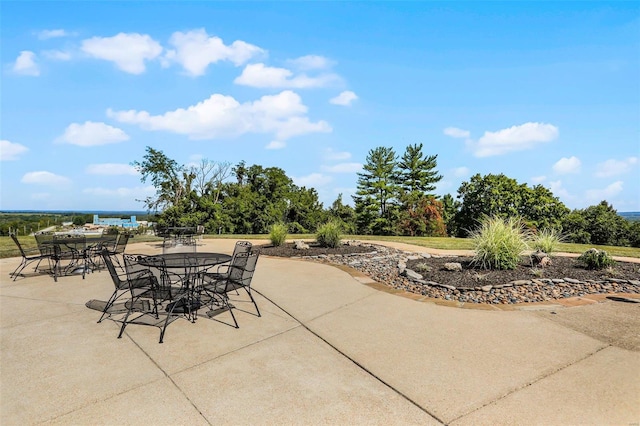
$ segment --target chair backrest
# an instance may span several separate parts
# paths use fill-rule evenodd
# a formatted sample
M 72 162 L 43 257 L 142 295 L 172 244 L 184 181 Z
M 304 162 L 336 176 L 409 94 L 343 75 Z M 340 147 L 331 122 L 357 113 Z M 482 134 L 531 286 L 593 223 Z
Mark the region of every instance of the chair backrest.
M 252 243 L 248 241 L 237 241 L 235 245 L 234 250 L 232 256 L 232 258 L 236 257 L 237 254 L 251 252 L 252 248 Z
M 144 255 L 134 254 L 123 254 L 123 258 L 125 266 L 125 270 L 127 275 L 128 280 L 135 280 L 139 278 L 143 275 L 146 275 L 150 273 L 149 268 L 139 263 L 140 258 Z
M 107 250 L 112 253 L 115 253 L 119 236 L 119 234 L 108 234 L 110 235 L 105 235 L 101 236 L 100 241 L 100 247 Z M 91 240 L 87 240 L 88 243 Z
M 11 233 L 10 235 L 12 239 L 17 246 L 23 258 L 25 258 L 27 257 L 25 253 L 23 248 L 22 248 L 21 244 L 14 233 Z
M 123 254 L 126 248 L 128 241 L 131 237 L 131 235 L 126 233 L 122 233 L 124 234 L 119 234 L 118 237 L 113 253 L 116 254 Z
M 104 249 L 100 253 L 107 268 L 109 272 L 114 284 L 117 289 L 121 289 L 124 288 L 125 284 L 120 278 L 115 267 L 111 258 L 109 250 L 106 248 L 102 248 Z
M 259 251 L 239 253 L 236 257 L 233 258 L 229 267 L 228 282 L 230 285 L 237 284 L 247 287 L 250 285 L 256 266 L 259 255 Z
M 54 253 L 54 248 L 52 244 L 54 238 L 53 234 L 39 233 L 41 234 L 35 234 L 34 236 L 36 240 L 37 245 L 41 255 L 46 256 L 44 255 L 49 255 Z

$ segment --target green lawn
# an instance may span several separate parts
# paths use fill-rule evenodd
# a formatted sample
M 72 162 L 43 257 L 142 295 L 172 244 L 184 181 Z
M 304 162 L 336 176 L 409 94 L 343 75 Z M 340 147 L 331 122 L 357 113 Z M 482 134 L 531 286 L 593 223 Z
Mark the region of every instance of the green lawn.
M 458 238 L 423 237 L 379 236 L 369 236 L 347 235 L 342 238 L 345 239 L 392 241 L 439 249 L 446 249 L 457 250 L 472 249 L 472 245 L 471 240 Z M 559 247 L 559 251 L 573 253 L 581 253 L 592 247 L 604 250 L 615 256 L 620 256 L 640 258 L 640 248 L 607 246 L 587 245 L 568 243 L 562 243 Z M 0 237 L 0 258 L 15 257 L 20 255 L 13 241 L 8 237 Z M 268 235 L 205 235 L 205 238 L 218 238 L 239 240 L 244 239 L 262 239 L 268 242 Z M 35 250 L 36 246 L 35 239 L 30 236 L 20 236 L 19 239 L 25 249 Z M 144 235 L 136 235 L 129 243 L 153 241 L 161 241 L 159 237 Z M 315 238 L 313 234 L 305 234 L 297 235 L 289 234 L 288 239 L 299 239 L 312 240 Z

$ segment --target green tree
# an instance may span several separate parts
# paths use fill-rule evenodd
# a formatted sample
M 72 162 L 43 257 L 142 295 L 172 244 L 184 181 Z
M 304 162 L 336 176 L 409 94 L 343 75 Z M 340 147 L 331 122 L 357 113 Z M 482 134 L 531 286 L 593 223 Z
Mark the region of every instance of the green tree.
M 458 190 L 458 197 L 461 201 L 461 206 L 455 218 L 458 236 L 468 236 L 468 231 L 476 227 L 479 220 L 487 216 L 505 218 L 522 217 L 528 226 L 534 228 L 559 227 L 564 217 L 569 211 L 564 204 L 547 189 L 539 185 L 532 189 L 525 184 L 519 184 L 515 179 L 509 178 L 503 174 L 497 175 L 490 174 L 483 176 L 477 174 L 472 176 L 469 182 L 463 182 Z
M 457 229 L 455 219 L 455 217 L 460 208 L 461 203 L 455 199 L 451 194 L 446 194 L 441 198 L 442 206 L 442 218 L 445 224 L 448 236 L 452 236 L 457 235 Z
M 167 157 L 162 151 L 156 150 L 150 147 L 146 147 L 146 153 L 142 162 L 135 161 L 131 164 L 141 175 L 141 180 L 144 184 L 149 178 L 152 184 L 156 189 L 156 193 L 155 197 L 147 197 L 143 202 L 148 209 L 153 211 L 164 210 L 164 208 L 175 205 L 183 198 L 190 189 L 190 183 L 193 177 L 185 174 L 185 169 L 174 160 Z
M 435 189 L 435 184 L 443 178 L 435 169 L 437 166 L 437 155 L 434 155 L 426 157 L 422 151 L 423 144 L 408 145 L 403 155 L 397 163 L 398 171 L 397 173 L 399 189 L 402 197 L 410 203 L 416 203 L 423 197 L 431 194 Z
M 568 219 L 563 222 L 563 229 L 569 236 L 569 240 L 576 242 L 584 242 L 585 234 L 589 236 L 587 243 L 598 245 L 609 245 L 624 246 L 630 244 L 629 238 L 630 230 L 629 222 L 619 215 L 615 209 L 606 200 L 596 205 L 590 206 L 583 210 L 577 210 L 573 212 Z
M 356 221 L 356 214 L 354 209 L 350 206 L 343 203 L 342 194 L 339 194 L 335 201 L 332 204 L 328 211 L 330 217 L 339 222 L 343 231 L 347 234 L 354 234 L 357 232 Z
M 369 151 L 366 159 L 366 163 L 363 167 L 363 172 L 358 173 L 357 191 L 353 198 L 356 205 L 356 213 L 358 217 L 359 231 L 388 234 L 392 233 L 394 212 L 393 200 L 397 192 L 397 182 L 396 154 L 392 148 L 384 147 L 378 147 Z M 373 219 L 373 205 L 377 211 L 377 219 Z

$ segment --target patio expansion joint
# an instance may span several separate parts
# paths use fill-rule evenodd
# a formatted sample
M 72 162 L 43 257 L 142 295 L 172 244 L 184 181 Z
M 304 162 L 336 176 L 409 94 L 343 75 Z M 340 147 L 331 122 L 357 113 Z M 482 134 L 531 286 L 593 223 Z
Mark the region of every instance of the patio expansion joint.
M 605 344 L 605 345 L 595 350 L 576 360 L 564 365 L 558 367 L 541 375 L 538 377 L 522 385 L 512 389 L 490 401 L 485 403 L 478 407 L 474 408 L 463 414 L 449 421 L 448 424 L 453 423 L 483 408 L 497 403 L 506 398 L 531 386 L 566 369 L 582 362 L 602 351 L 613 346 L 609 344 Z
M 183 396 L 189 403 L 207 423 L 207 424 L 212 425 L 206 417 L 198 407 L 176 382 L 173 379 L 153 358 L 150 354 L 146 351 L 125 331 L 125 334 L 130 340 L 164 375 Z
M 351 362 L 368 375 L 398 395 L 402 398 L 416 407 L 420 410 L 428 415 L 441 424 L 447 424 L 443 419 L 439 418 L 436 414 L 431 412 L 395 387 L 377 375 L 362 364 L 357 361 L 341 350 L 309 327 L 304 323 L 274 301 L 262 293 L 254 289 L 254 291 L 259 294 L 294 320 L 302 327 L 314 336 L 323 342 L 343 357 Z M 343 305 L 331 311 L 333 312 L 344 307 L 365 299 L 373 295 L 371 294 L 351 303 Z M 329 312 L 317 317 L 318 318 L 328 314 Z M 313 321 L 315 318 L 309 321 Z

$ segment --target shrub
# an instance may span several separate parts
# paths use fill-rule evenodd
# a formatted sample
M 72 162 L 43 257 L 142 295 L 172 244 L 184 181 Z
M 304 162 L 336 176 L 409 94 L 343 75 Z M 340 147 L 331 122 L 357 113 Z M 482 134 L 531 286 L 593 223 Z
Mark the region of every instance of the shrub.
M 515 269 L 519 263 L 522 252 L 528 248 L 527 241 L 528 237 L 528 233 L 522 223 L 521 219 L 511 218 L 505 220 L 496 216 L 485 218 L 477 229 L 471 232 L 475 252 L 473 263 L 485 269 Z
M 341 242 L 341 229 L 339 224 L 335 221 L 329 221 L 318 228 L 316 235 L 316 240 L 321 246 L 326 247 L 334 248 L 339 246 Z
M 281 246 L 285 242 L 287 235 L 287 226 L 281 223 L 277 224 L 273 224 L 270 229 L 269 238 L 273 246 Z
M 544 229 L 533 236 L 531 243 L 532 248 L 543 252 L 549 255 L 557 251 L 560 243 L 564 240 L 564 236 L 559 232 L 552 228 L 548 229 Z
M 612 266 L 616 263 L 613 259 L 606 251 L 593 248 L 591 248 L 578 257 L 578 262 L 582 263 L 588 269 L 602 269 L 607 268 Z

